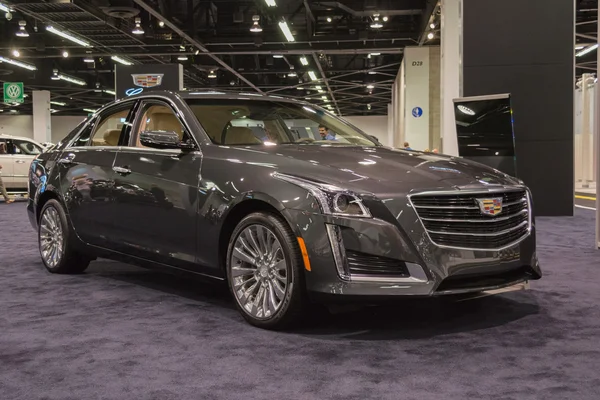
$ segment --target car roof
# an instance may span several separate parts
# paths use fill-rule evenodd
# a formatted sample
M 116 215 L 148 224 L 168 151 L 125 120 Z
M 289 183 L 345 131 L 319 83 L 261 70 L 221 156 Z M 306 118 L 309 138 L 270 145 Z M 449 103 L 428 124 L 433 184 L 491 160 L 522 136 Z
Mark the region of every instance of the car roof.
M 142 98 L 154 95 L 161 96 L 173 97 L 177 95 L 184 99 L 204 99 L 208 98 L 213 99 L 239 99 L 275 101 L 280 101 L 298 103 L 306 103 L 305 101 L 281 96 L 263 94 L 255 92 L 232 91 L 224 90 L 217 90 L 208 89 L 204 90 L 180 91 L 159 90 L 143 92 L 139 94 L 119 99 L 115 102 L 118 102 L 131 99 Z

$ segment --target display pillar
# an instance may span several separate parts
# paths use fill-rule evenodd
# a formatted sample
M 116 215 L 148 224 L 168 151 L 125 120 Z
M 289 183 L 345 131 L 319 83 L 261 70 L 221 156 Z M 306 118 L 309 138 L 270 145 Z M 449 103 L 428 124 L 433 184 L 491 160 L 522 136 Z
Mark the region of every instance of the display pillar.
M 50 100 L 50 91 L 33 91 L 32 97 L 33 107 L 33 139 L 39 143 L 50 142 L 52 141 L 51 136 L 51 123 Z
M 458 156 L 458 151 L 457 136 L 455 120 L 453 99 L 463 97 L 462 88 L 462 42 L 463 38 L 462 17 L 463 0 L 442 0 L 441 3 L 442 16 L 441 21 L 441 55 L 440 88 L 440 115 L 441 121 L 440 132 L 442 147 L 441 151 L 445 154 Z
M 574 208 L 574 148 L 573 144 L 574 118 L 574 91 L 575 85 L 574 62 L 574 0 L 553 1 L 543 0 L 462 0 L 463 5 L 462 24 L 463 96 L 475 96 L 510 92 L 512 101 L 517 169 L 519 177 L 532 189 L 535 215 L 572 215 Z

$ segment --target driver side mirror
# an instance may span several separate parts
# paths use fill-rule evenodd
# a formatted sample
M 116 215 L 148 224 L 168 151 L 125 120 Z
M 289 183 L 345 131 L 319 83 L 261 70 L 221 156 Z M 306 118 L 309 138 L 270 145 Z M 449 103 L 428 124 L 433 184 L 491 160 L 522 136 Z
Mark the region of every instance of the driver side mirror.
M 173 131 L 145 131 L 140 134 L 140 142 L 143 146 L 160 149 L 181 149 L 194 150 L 196 147 L 194 143 L 181 141 L 179 135 Z

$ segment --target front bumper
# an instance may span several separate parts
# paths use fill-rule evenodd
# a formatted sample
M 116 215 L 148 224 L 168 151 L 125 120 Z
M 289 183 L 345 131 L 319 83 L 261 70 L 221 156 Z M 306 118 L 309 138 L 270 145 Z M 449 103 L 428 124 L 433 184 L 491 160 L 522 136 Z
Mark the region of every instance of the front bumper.
M 432 296 L 476 292 L 499 289 L 542 277 L 535 249 L 535 226 L 533 225 L 528 236 L 518 243 L 499 251 L 466 250 L 439 247 L 429 240 L 416 215 L 412 217 L 406 213 L 402 225 L 381 219 L 347 218 L 316 214 L 295 210 L 287 210 L 291 219 L 296 224 L 295 228 L 306 244 L 312 270 L 305 272 L 307 287 L 312 296 L 328 298 L 333 301 L 357 299 L 364 302 L 368 299 L 382 300 L 387 297 L 410 296 Z M 388 260 L 398 260 L 403 262 L 408 272 L 407 276 L 363 276 L 350 273 L 348 277 L 339 271 L 339 264 L 348 262 L 344 254 L 354 252 Z M 337 231 L 340 236 L 332 240 L 332 231 Z

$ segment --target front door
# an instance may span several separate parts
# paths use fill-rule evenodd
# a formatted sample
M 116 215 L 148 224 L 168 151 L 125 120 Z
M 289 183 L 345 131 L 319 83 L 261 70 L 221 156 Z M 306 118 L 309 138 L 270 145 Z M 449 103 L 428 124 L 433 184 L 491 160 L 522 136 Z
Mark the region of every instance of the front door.
M 112 194 L 115 174 L 113 170 L 114 162 L 121 139 L 127 135 L 130 125 L 127 119 L 134 102 L 129 102 L 118 104 L 108 109 L 89 123 L 69 146 L 65 148 L 58 161 L 61 180 L 61 191 L 76 234 L 86 243 L 102 247 L 109 247 L 114 229 L 114 215 L 112 211 Z
M 114 189 L 116 224 L 114 245 L 119 251 L 139 257 L 187 269 L 194 268 L 197 244 L 196 222 L 198 205 L 198 190 L 199 176 L 202 160 L 201 152 L 175 149 L 158 149 L 145 147 L 139 141 L 139 134 L 144 131 L 175 131 L 183 141 L 192 138 L 171 107 L 165 103 L 153 100 L 143 102 L 140 106 L 128 146 L 120 148 L 114 164 L 116 172 Z
M 31 163 L 36 156 L 40 154 L 43 150 L 40 146 L 33 142 L 27 140 L 17 139 L 13 139 L 12 142 L 14 149 L 14 182 L 13 186 L 18 189 L 26 190 L 28 183 L 29 171 Z
M 0 139 L 0 176 L 6 189 L 12 189 L 14 184 L 14 155 L 9 153 L 10 149 L 9 145 L 5 139 Z

